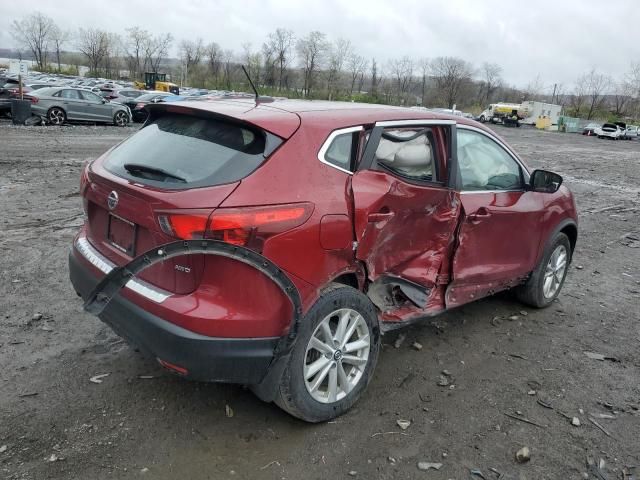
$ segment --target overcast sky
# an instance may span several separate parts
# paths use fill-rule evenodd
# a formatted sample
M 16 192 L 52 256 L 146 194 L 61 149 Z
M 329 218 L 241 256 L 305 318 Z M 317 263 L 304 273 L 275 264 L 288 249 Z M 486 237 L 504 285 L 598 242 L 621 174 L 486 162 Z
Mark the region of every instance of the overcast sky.
M 127 26 L 138 25 L 152 32 L 171 32 L 177 40 L 202 38 L 205 42 L 215 41 L 223 47 L 240 52 L 242 43 L 249 42 L 258 49 L 269 32 L 279 27 L 288 28 L 300 37 L 312 30 L 324 31 L 329 39 L 344 38 L 350 40 L 359 53 L 369 58 L 374 57 L 382 64 L 390 58 L 408 55 L 417 59 L 421 57 L 458 56 L 478 66 L 484 61 L 495 62 L 503 66 L 503 76 L 508 83 L 524 87 L 539 75 L 545 88 L 550 91 L 556 82 L 569 87 L 579 75 L 593 68 L 619 78 L 628 70 L 631 61 L 640 61 L 640 4 L 635 0 L 600 1 L 596 0 L 513 1 L 497 0 L 395 0 L 385 1 L 363 0 L 319 0 L 315 1 L 271 0 L 130 0 L 86 1 L 58 0 L 22 1 L 0 0 L 0 47 L 15 46 L 7 30 L 9 23 L 36 9 L 52 17 L 61 27 L 76 31 L 80 27 L 96 27 L 122 33 Z

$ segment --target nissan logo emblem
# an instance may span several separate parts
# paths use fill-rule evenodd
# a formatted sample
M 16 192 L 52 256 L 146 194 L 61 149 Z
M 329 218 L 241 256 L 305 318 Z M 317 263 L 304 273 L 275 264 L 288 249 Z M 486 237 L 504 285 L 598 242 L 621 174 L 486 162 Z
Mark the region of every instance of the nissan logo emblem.
M 110 210 L 111 210 L 115 209 L 118 203 L 119 199 L 117 192 L 113 191 L 111 191 L 109 195 L 108 194 L 107 203 Z

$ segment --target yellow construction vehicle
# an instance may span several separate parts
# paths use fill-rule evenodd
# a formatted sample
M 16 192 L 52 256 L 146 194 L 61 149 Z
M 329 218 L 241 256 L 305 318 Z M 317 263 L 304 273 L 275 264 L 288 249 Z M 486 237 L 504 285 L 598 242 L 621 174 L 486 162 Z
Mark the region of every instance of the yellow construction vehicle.
M 144 72 L 145 82 L 135 81 L 134 83 L 135 87 L 142 90 L 146 89 L 149 90 L 155 90 L 174 93 L 175 95 L 179 94 L 179 86 L 171 82 L 166 82 L 166 73 L 148 72 Z

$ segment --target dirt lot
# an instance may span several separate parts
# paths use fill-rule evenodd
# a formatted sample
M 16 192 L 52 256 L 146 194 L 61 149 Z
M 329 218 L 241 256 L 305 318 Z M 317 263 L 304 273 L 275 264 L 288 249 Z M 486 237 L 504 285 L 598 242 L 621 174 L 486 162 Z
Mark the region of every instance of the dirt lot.
M 80 166 L 135 130 L 110 127 L 12 127 L 5 122 L 0 125 L 0 467 L 0 479 L 207 478 L 323 479 L 328 478 L 401 479 L 479 479 L 471 471 L 477 469 L 488 479 L 535 479 L 623 478 L 623 468 L 640 464 L 640 226 L 640 142 L 615 142 L 525 129 L 498 129 L 532 166 L 549 168 L 561 173 L 576 195 L 581 218 L 581 230 L 574 262 L 561 297 L 553 307 L 540 311 L 526 309 L 505 294 L 472 304 L 402 333 L 406 337 L 396 349 L 397 333 L 386 335 L 377 373 L 365 396 L 350 413 L 328 424 L 308 425 L 291 418 L 274 406 L 261 403 L 243 387 L 192 383 L 174 377 L 130 348 L 95 318 L 85 314 L 68 281 L 66 257 L 73 236 L 83 217 L 77 192 Z M 603 478 L 588 470 L 586 456 L 605 460 Z M 531 461 L 520 466 L 514 459 L 515 452 L 526 445 L 531 451 Z M 419 471 L 417 462 L 442 462 L 440 470 Z M 588 359 L 584 351 L 601 353 L 616 360 Z M 450 386 L 438 386 L 442 370 L 450 372 Z M 398 418 L 413 422 L 405 432 L 397 427 Z M 108 374 L 99 385 L 88 380 L 98 374 Z M 508 417 L 519 413 L 537 426 Z M 415 340 L 424 345 L 420 352 L 410 347 Z M 579 417 L 579 427 L 563 416 Z M 234 410 L 231 419 L 225 413 L 226 404 Z

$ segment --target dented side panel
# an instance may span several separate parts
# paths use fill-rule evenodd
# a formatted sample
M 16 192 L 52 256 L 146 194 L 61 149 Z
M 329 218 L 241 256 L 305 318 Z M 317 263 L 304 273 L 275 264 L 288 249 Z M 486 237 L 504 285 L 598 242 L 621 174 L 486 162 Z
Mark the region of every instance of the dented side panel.
M 447 261 L 455 238 L 454 233 L 460 212 L 460 201 L 456 193 L 440 185 L 415 185 L 404 182 L 385 172 L 364 170 L 356 173 L 352 180 L 355 210 L 355 232 L 358 243 L 356 257 L 366 264 L 369 281 L 374 282 L 384 277 L 384 283 L 388 284 L 386 277 L 397 277 L 422 286 L 427 297 L 435 292 L 439 274 Z M 410 313 L 419 313 L 432 304 L 427 300 L 426 305 L 414 302 Z M 405 318 L 392 318 L 393 305 L 388 313 L 394 322 Z M 407 286 L 398 285 L 401 291 Z

